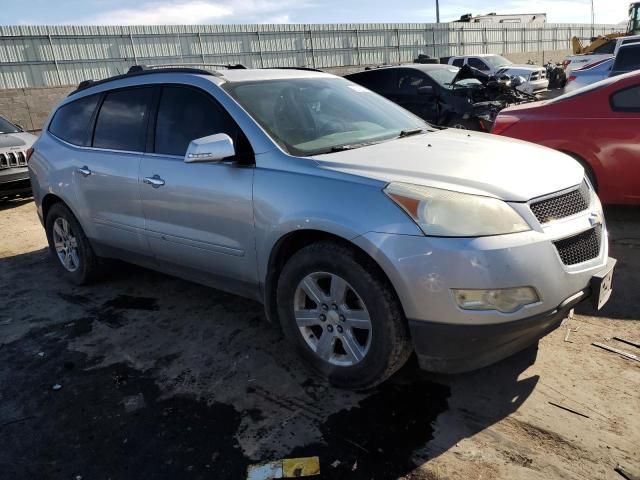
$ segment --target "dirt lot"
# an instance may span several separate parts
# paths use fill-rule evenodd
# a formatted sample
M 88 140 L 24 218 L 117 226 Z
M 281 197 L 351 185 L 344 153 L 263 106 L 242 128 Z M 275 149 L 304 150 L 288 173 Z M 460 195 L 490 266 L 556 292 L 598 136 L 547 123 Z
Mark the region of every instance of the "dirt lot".
M 259 304 L 135 267 L 120 265 L 96 286 L 77 288 L 59 279 L 32 202 L 16 200 L 0 210 L 0 478 L 120 479 L 175 478 L 244 479 L 249 464 L 289 457 L 319 455 L 322 478 L 375 479 L 622 479 L 613 469 L 619 464 L 639 476 L 640 466 L 640 364 L 589 345 L 600 340 L 640 355 L 640 350 L 606 338 L 617 336 L 640 341 L 640 209 L 608 209 L 612 256 L 619 259 L 612 300 L 600 313 L 584 309 L 536 346 L 498 364 L 470 374 L 438 378 L 419 371 L 412 361 L 393 379 L 375 391 L 356 393 L 334 390 L 301 365 L 275 327 L 266 323 Z M 552 405 L 549 401 L 576 411 L 579 415 Z M 568 342 L 564 341 L 568 328 L 574 329 Z

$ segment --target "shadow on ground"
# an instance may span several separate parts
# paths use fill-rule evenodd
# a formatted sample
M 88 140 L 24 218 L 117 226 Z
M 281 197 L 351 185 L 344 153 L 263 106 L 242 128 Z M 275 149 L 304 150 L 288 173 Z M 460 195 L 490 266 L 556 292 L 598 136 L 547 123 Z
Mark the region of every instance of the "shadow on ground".
M 0 290 L 7 293 L 0 319 L 0 435 L 0 471 L 9 478 L 182 478 L 243 479 L 249 464 L 286 457 L 319 455 L 323 478 L 427 478 L 412 472 L 416 465 L 447 450 L 461 439 L 484 429 L 515 411 L 536 386 L 537 377 L 518 380 L 520 373 L 535 361 L 536 349 L 530 349 L 509 360 L 471 374 L 442 378 L 425 375 L 412 360 L 392 380 L 369 392 L 347 392 L 330 387 L 301 364 L 275 327 L 265 322 L 260 304 L 142 269 L 121 264 L 96 287 L 74 287 L 61 280 L 46 249 L 0 260 Z M 433 423 L 440 414 L 451 420 L 455 428 L 433 432 Z M 468 403 L 470 394 L 478 400 Z

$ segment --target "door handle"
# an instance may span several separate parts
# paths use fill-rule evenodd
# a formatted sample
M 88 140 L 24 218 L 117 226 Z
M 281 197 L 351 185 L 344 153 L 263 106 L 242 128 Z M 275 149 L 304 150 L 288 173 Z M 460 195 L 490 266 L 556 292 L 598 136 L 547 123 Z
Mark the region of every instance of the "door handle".
M 143 183 L 151 185 L 154 188 L 158 188 L 161 186 L 165 185 L 165 183 L 164 179 L 160 178 L 160 176 L 156 174 L 152 177 L 144 177 L 143 182 Z
M 81 174 L 85 177 L 90 176 L 92 172 L 86 165 L 82 167 L 77 169 L 77 172 Z

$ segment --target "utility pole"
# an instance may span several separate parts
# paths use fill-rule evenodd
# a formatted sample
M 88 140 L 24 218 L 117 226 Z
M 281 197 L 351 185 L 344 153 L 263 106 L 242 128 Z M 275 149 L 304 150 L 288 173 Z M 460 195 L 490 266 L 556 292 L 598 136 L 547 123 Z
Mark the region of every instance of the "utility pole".
M 594 36 L 594 32 L 595 16 L 594 4 L 594 0 L 591 0 L 591 38 L 595 37 Z
M 436 6 L 436 23 L 440 23 L 439 3 L 439 0 L 435 0 Z

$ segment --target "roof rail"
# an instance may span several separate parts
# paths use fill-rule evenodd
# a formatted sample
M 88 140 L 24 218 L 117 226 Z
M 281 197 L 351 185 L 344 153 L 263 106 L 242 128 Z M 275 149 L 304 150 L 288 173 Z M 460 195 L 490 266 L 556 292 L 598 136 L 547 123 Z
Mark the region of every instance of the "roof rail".
M 145 65 L 135 65 L 129 68 L 128 73 L 135 73 L 140 71 L 155 70 L 171 68 L 192 68 L 206 70 L 206 71 L 220 69 L 225 69 L 229 70 L 238 69 L 247 69 L 247 67 L 242 64 L 228 64 L 206 63 L 178 63 L 174 64 L 167 64 Z
M 177 64 L 173 65 L 134 65 L 130 67 L 126 74 L 122 74 L 110 77 L 100 80 L 85 80 L 79 83 L 78 87 L 68 95 L 70 96 L 87 88 L 117 80 L 128 78 L 135 76 L 146 75 L 160 73 L 187 73 L 203 75 L 209 75 L 219 77 L 223 76 L 221 73 L 214 70 L 209 70 L 202 68 L 194 68 L 198 66 L 216 67 L 216 64 Z M 217 65 L 217 67 L 223 67 L 227 69 L 245 69 L 244 65 L 238 64 L 235 65 L 229 64 L 227 65 Z

